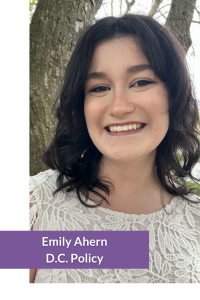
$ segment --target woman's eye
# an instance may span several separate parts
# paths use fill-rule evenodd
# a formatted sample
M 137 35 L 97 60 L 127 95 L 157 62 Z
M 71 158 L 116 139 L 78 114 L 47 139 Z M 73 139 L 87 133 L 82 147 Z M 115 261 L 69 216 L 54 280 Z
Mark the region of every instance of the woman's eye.
M 90 92 L 96 92 L 97 93 L 104 92 L 110 89 L 110 88 L 103 86 L 98 86 L 90 90 Z
M 139 80 L 132 85 L 130 86 L 133 87 L 143 87 L 150 84 L 154 83 L 153 81 L 147 80 Z M 92 92 L 99 93 L 104 92 L 108 90 L 110 90 L 110 88 L 105 86 L 98 86 L 93 88 L 89 91 Z
M 140 80 L 138 81 L 131 86 L 132 87 L 143 87 L 150 84 L 155 83 L 153 81 L 145 80 Z

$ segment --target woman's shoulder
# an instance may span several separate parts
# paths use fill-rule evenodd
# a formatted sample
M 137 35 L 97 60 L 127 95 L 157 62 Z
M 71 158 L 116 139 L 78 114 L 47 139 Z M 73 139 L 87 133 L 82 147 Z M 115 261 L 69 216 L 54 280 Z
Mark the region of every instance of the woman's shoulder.
M 189 207 L 193 209 L 194 208 L 199 211 L 199 215 L 200 213 L 200 197 L 193 193 L 191 193 L 186 197 L 191 201 L 187 201 L 187 206 L 185 207 Z
M 58 175 L 57 171 L 55 171 L 50 169 L 43 172 L 38 173 L 37 175 L 31 176 L 30 175 L 29 186 L 29 191 L 30 199 L 29 197 L 30 209 L 29 215 L 30 223 L 30 229 L 35 230 L 35 229 L 44 209 L 43 207 L 44 203 L 47 203 L 52 201 L 53 197 L 53 193 L 56 189 L 56 180 Z
M 200 208 L 200 197 L 193 193 L 190 193 L 186 196 L 188 200 L 186 200 L 181 196 L 175 196 L 172 200 L 173 205 L 178 211 L 182 211 L 183 209 L 192 208 L 196 208 L 198 211 Z
M 41 172 L 36 175 L 30 177 L 30 214 L 29 212 L 30 227 L 33 230 L 55 230 L 55 224 L 61 220 L 60 214 L 58 217 L 58 212 L 64 213 L 68 206 L 72 210 L 79 202 L 74 192 L 66 193 L 61 191 L 54 194 L 57 188 L 57 183 L 56 183 L 59 173 L 58 171 L 49 169 L 48 171 Z
M 176 202 L 175 200 L 173 203 L 174 208 L 176 213 L 174 214 L 172 218 L 174 220 L 170 220 L 170 224 L 173 223 L 188 225 L 186 226 L 190 229 L 195 228 L 200 232 L 200 198 L 196 194 L 190 193 L 191 194 L 187 195 L 188 200 L 183 199 L 185 198 L 179 197 L 175 197 Z
M 44 171 L 37 174 L 33 176 L 30 176 L 30 192 L 32 188 L 33 192 L 34 190 L 39 188 L 44 185 L 49 185 L 49 187 L 53 189 L 56 188 L 56 182 L 58 175 L 58 171 L 50 169 L 45 171 Z
M 190 200 L 194 201 L 192 202 L 187 201 L 186 212 L 187 219 L 189 220 L 190 216 L 190 212 L 191 214 L 191 215 L 195 216 L 195 217 L 197 220 L 199 224 L 199 229 L 200 227 L 200 197 L 194 194 L 190 194 L 189 196 L 189 200 Z

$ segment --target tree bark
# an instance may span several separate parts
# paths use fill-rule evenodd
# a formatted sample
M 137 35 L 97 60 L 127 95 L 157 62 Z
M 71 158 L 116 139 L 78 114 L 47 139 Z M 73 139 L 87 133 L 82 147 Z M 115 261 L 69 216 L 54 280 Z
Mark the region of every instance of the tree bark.
M 74 1 L 66 0 L 39 0 L 30 26 L 30 174 L 34 175 L 47 169 L 42 160 L 43 153 L 50 142 L 54 133 L 56 122 L 52 114 L 52 108 L 58 94 L 66 66 L 73 50 L 81 30 L 89 20 L 94 19 L 96 13 L 102 4 L 102 0 L 78 0 Z
M 182 45 L 184 47 L 186 54 L 188 50 L 192 43 L 191 37 L 190 34 L 190 28 L 194 12 L 196 1 L 197 0 L 172 0 L 172 1 L 169 13 L 165 24 L 171 31 L 179 41 Z

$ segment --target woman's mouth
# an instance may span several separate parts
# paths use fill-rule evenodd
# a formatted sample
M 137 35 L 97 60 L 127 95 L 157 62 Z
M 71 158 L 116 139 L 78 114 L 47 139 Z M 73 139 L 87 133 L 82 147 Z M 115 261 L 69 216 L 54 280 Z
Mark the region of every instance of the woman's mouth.
M 109 126 L 105 127 L 106 132 L 110 135 L 118 136 L 123 135 L 128 135 L 133 134 L 139 132 L 141 132 L 146 125 L 145 123 L 134 123 L 136 124 L 131 124 L 119 125 Z

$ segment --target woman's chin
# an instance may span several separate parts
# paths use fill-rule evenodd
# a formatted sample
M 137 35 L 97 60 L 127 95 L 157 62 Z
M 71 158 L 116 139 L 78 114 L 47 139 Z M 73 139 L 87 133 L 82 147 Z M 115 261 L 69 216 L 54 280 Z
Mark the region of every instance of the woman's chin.
M 141 152 L 140 154 L 138 153 L 132 154 L 134 153 L 118 153 L 114 152 L 114 153 L 107 155 L 105 155 L 103 156 L 110 160 L 118 162 L 129 162 L 134 161 L 134 160 L 139 158 L 141 156 Z

